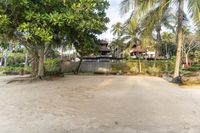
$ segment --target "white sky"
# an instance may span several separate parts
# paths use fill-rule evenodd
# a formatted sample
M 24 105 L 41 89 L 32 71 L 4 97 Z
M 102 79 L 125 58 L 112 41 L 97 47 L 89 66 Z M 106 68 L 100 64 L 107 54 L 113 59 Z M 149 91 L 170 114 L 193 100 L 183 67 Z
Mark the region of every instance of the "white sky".
M 124 22 L 130 15 L 130 13 L 125 14 L 127 15 L 122 16 L 120 13 L 120 4 L 122 0 L 108 0 L 110 4 L 110 6 L 108 10 L 107 11 L 107 17 L 109 17 L 110 21 L 111 22 L 107 24 L 108 28 L 108 30 L 98 37 L 101 39 L 105 39 L 111 41 L 114 37 L 111 32 L 111 29 L 112 25 L 118 22 Z M 187 9 L 186 11 L 186 6 L 185 9 L 186 13 L 188 13 Z M 190 27 L 193 28 L 195 27 Z M 186 3 L 185 5 L 187 5 Z
M 106 32 L 99 36 L 100 39 L 112 40 L 113 36 L 111 32 L 111 26 L 116 23 L 118 22 L 122 22 L 126 20 L 128 18 L 129 14 L 128 14 L 124 16 L 123 17 L 120 13 L 120 4 L 122 0 L 107 0 L 110 2 L 110 6 L 108 10 L 107 11 L 107 17 L 111 18 L 110 19 L 110 23 L 108 25 L 107 23 L 108 29 Z

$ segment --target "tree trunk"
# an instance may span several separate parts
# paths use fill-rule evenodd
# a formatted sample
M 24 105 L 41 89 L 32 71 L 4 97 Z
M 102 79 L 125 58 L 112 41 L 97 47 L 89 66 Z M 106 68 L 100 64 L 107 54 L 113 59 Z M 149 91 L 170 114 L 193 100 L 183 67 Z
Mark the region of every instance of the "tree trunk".
M 75 72 L 75 74 L 79 75 L 77 74 L 79 74 L 81 65 L 83 60 L 81 56 L 80 59 L 80 60 L 77 68 Z
M 8 54 L 8 50 L 6 48 L 4 55 L 4 67 L 7 67 L 7 62 Z
M 176 59 L 175 68 L 174 75 L 174 79 L 178 79 L 180 75 L 180 71 L 181 57 L 181 51 L 183 43 L 183 28 L 182 30 L 183 22 L 183 14 L 184 0 L 180 0 L 179 2 L 178 17 L 178 27 L 177 32 L 178 30 L 177 35 L 177 48 Z
M 139 56 L 138 63 L 139 69 L 139 73 L 143 72 L 142 71 L 142 69 L 141 60 Z
M 63 60 L 64 50 L 64 45 L 61 45 L 61 60 Z
M 185 54 L 185 61 L 186 65 L 185 63 L 187 69 L 189 66 L 189 61 L 188 54 Z
M 26 68 L 28 65 L 28 51 L 26 49 L 25 58 L 25 64 L 24 64 Z
M 37 50 L 38 49 L 34 48 L 32 53 L 32 57 L 31 70 L 32 68 L 31 73 L 31 77 L 36 77 L 38 72 L 38 55 Z
M 141 63 L 140 54 L 138 52 L 138 69 L 140 74 L 142 71 L 142 67 Z
M 162 42 L 161 37 L 161 32 L 160 34 L 161 30 L 161 26 L 159 24 L 157 27 L 156 25 L 157 39 L 156 51 L 155 54 L 154 63 L 153 67 L 156 67 L 156 62 L 158 57 L 160 53 L 159 51 L 161 44 L 161 40 Z
M 60 68 L 61 66 L 61 73 L 65 72 L 64 71 L 64 45 L 61 45 L 61 60 L 62 60 L 61 64 Z
M 3 58 L 1 58 L 0 65 L 1 67 L 3 64 Z
M 165 51 L 166 51 L 165 55 L 168 60 L 169 58 L 169 56 L 167 42 L 165 45 Z
M 39 56 L 39 60 L 38 73 L 37 77 L 41 78 L 44 77 L 44 73 L 45 75 L 44 70 L 44 60 L 45 50 L 45 46 L 44 45 L 40 47 Z

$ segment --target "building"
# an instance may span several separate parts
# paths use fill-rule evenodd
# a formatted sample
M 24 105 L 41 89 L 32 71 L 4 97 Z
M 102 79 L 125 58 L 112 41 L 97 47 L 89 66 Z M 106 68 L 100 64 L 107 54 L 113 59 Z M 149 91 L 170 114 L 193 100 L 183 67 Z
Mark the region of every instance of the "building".
M 109 56 L 107 57 L 111 56 L 109 55 L 111 51 L 108 46 L 109 43 L 108 42 L 104 40 L 100 40 L 100 51 L 99 49 L 100 56 L 105 56 L 103 57 Z
M 130 55 L 132 59 L 141 58 L 150 59 L 155 58 L 155 51 L 151 50 L 153 51 L 142 48 L 140 45 L 133 45 L 132 49 L 130 51 Z

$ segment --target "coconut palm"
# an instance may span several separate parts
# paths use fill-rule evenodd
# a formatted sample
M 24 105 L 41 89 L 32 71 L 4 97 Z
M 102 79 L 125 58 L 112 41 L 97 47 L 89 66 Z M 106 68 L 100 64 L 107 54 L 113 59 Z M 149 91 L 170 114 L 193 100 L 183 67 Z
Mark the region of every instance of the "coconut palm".
M 164 53 L 166 58 L 168 58 L 172 56 L 175 56 L 176 52 L 176 43 L 175 45 L 176 41 L 176 35 L 174 33 L 164 32 L 162 34 L 162 45 L 161 49 L 164 51 L 161 53 Z
M 177 51 L 175 68 L 174 75 L 174 79 L 175 79 L 179 78 L 179 74 L 181 58 L 181 51 L 183 43 L 183 31 L 182 27 L 183 27 L 184 14 L 183 9 L 184 11 L 184 4 L 188 3 L 188 8 L 192 15 L 191 17 L 195 20 L 194 21 L 199 28 L 200 22 L 200 1 L 198 0 L 157 0 L 123 0 L 121 4 L 121 7 L 122 13 L 125 13 L 129 11 L 134 8 L 134 10 L 132 14 L 132 16 L 138 16 L 138 14 L 142 15 L 143 14 L 150 11 L 150 9 L 155 8 L 159 5 L 159 9 L 160 15 L 154 17 L 162 17 L 163 11 L 165 11 L 165 8 L 169 8 L 170 6 L 168 5 L 176 4 L 178 5 L 177 19 L 178 19 L 177 32 Z
M 155 58 L 154 67 L 156 66 L 156 62 L 157 58 L 160 54 L 160 49 L 162 40 L 161 35 L 162 26 L 163 26 L 174 31 L 174 26 L 173 28 L 172 23 L 176 23 L 174 21 L 174 17 L 167 7 L 161 14 L 159 7 L 160 9 L 159 5 L 157 8 L 152 9 L 144 15 L 144 16 L 141 20 L 140 25 L 142 26 L 140 26 L 142 30 L 142 34 L 145 36 L 151 36 L 154 30 L 155 32 L 156 30 L 156 39 L 155 39 L 157 43 L 156 44 L 156 49 Z M 160 17 L 156 17 L 159 16 L 160 14 Z
M 136 19 L 130 18 L 124 25 L 123 35 L 122 36 L 123 40 L 125 40 L 126 44 L 124 52 L 129 53 L 131 48 L 132 48 L 133 44 L 134 45 L 138 46 L 141 45 L 140 35 L 141 31 L 140 27 L 139 26 L 139 19 Z M 142 70 L 142 68 L 140 58 L 141 58 L 139 52 L 138 55 L 138 69 L 140 73 Z
M 112 25 L 112 30 L 111 30 L 114 36 L 115 34 L 118 38 L 119 37 L 121 36 L 123 31 L 123 27 L 122 23 L 118 22 L 116 24 Z

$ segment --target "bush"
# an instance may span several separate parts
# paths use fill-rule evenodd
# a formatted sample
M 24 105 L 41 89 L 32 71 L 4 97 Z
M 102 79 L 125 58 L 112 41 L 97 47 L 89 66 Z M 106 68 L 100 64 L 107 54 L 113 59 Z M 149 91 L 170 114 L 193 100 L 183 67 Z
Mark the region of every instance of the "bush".
M 161 72 L 160 68 L 156 67 L 149 67 L 147 71 L 147 75 L 148 74 L 152 76 L 160 76 L 161 74 Z
M 112 64 L 111 68 L 112 66 L 112 72 L 121 73 L 125 73 L 129 72 L 129 68 L 130 69 L 127 65 L 126 63 L 114 63 L 116 64 Z
M 30 74 L 30 68 L 28 67 L 0 67 L 0 72 L 3 73 L 7 74 L 8 73 L 12 73 L 10 74 L 15 73 L 15 75 L 18 74 L 20 74 L 18 73 L 22 70 L 20 69 L 23 69 L 25 74 Z
M 139 70 L 137 66 L 132 66 L 130 69 L 130 73 L 135 74 L 139 73 Z
M 19 67 L 20 65 L 20 64 L 24 63 L 25 59 L 25 54 L 21 53 L 8 53 L 7 64 L 7 66 Z M 1 52 L 0 57 L 1 58 L 3 58 L 3 54 Z
M 192 73 L 184 74 L 181 78 L 182 84 L 185 85 L 200 85 L 200 72 L 190 72 Z
M 195 63 L 200 64 L 200 50 L 199 50 L 195 52 L 195 56 L 194 61 Z
M 191 74 L 191 73 L 200 71 L 200 65 L 195 65 L 187 69 L 181 69 L 181 72 L 180 70 L 181 75 L 184 75 Z
M 157 60 L 156 63 L 156 67 L 154 67 L 154 60 L 141 60 L 141 74 L 148 74 L 154 76 L 160 76 L 162 74 L 169 74 L 173 73 L 174 69 L 174 60 Z M 139 61 L 137 60 L 130 60 L 125 63 L 117 63 L 112 65 L 112 72 L 120 73 L 119 72 L 121 71 L 123 73 L 138 74 L 139 72 Z
M 45 70 L 48 72 L 60 72 L 61 68 L 61 66 L 62 60 L 58 59 L 47 59 L 45 62 Z
M 200 65 L 197 65 L 193 66 L 187 69 L 189 71 L 195 72 L 196 71 L 200 71 Z

